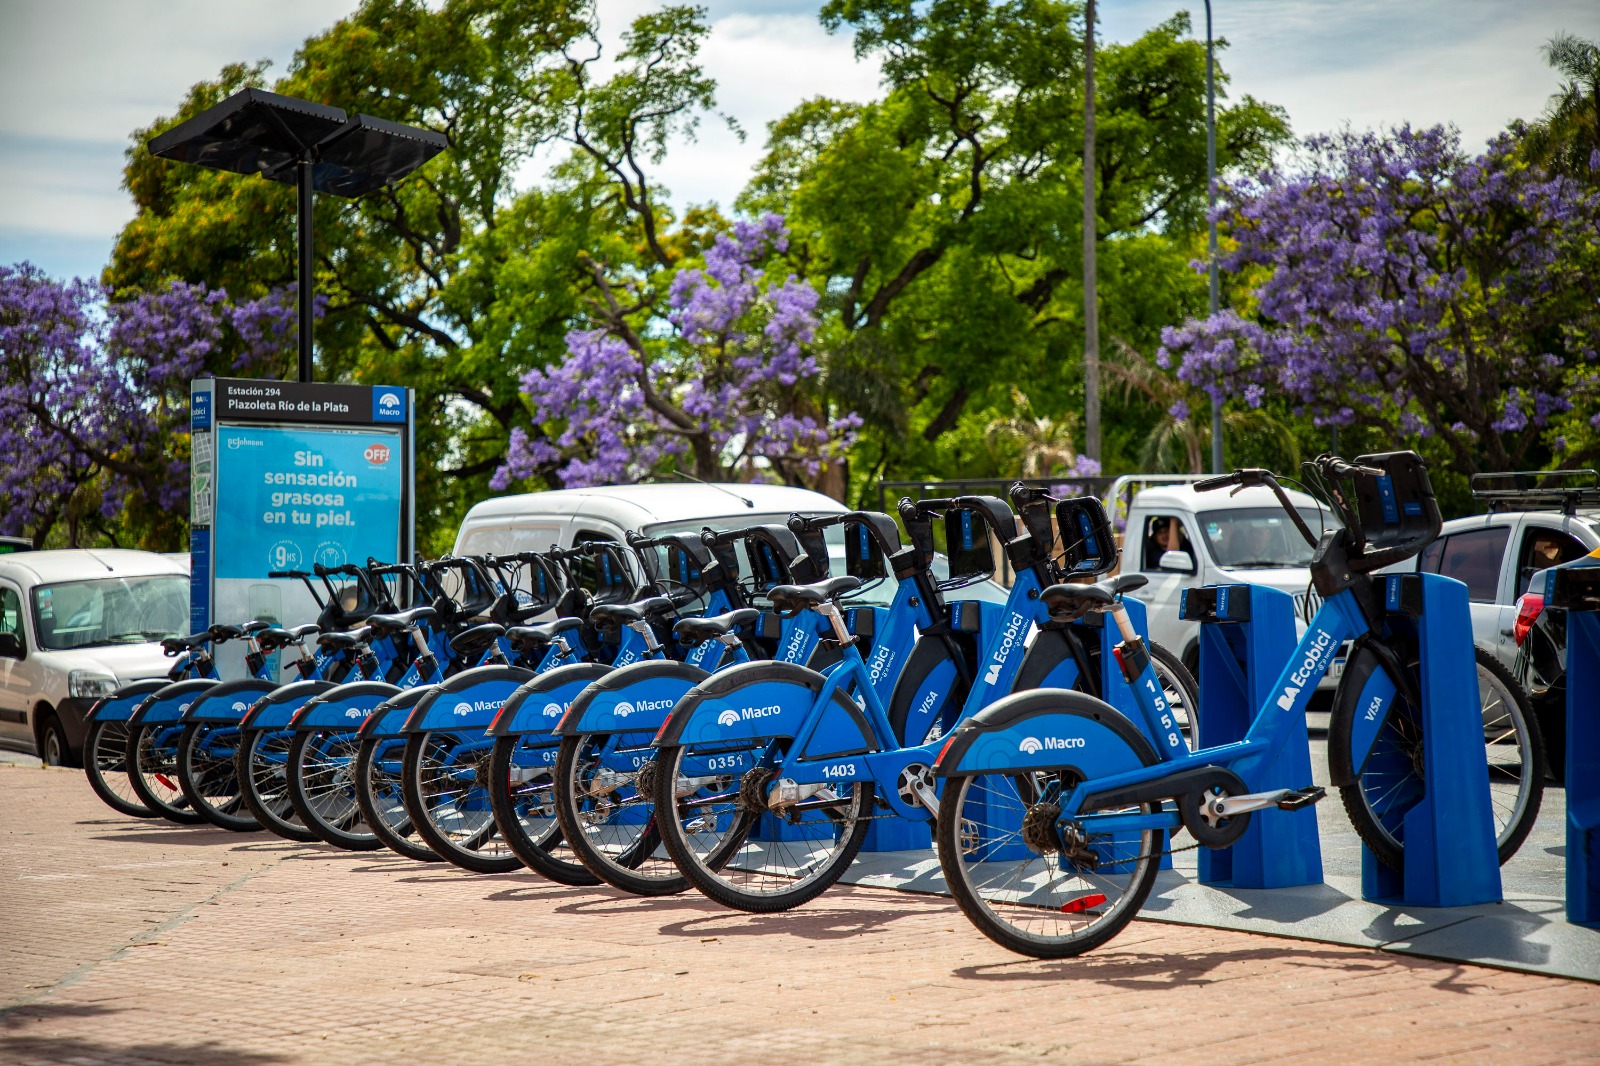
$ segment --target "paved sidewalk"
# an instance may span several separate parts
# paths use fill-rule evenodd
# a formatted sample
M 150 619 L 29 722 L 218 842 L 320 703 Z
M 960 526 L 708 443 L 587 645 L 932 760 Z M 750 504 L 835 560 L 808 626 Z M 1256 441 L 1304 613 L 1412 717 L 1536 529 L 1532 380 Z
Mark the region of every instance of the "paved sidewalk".
M 0 1005 L 0 1062 L 97 1064 L 482 1063 L 523 1059 L 617 1061 L 732 1063 L 1000 1063 L 1048 1057 L 1057 1063 L 1440 1062 L 1550 1063 L 1600 1059 L 1600 985 L 1220 930 L 1138 922 L 1104 950 L 1072 963 L 1041 963 L 1008 954 L 977 934 L 947 900 L 873 889 L 840 889 L 800 912 L 761 917 L 729 913 L 696 896 L 640 901 L 607 891 L 563 889 L 527 875 L 485 877 L 402 859 L 121 818 L 99 803 L 78 772 L 0 766 Z

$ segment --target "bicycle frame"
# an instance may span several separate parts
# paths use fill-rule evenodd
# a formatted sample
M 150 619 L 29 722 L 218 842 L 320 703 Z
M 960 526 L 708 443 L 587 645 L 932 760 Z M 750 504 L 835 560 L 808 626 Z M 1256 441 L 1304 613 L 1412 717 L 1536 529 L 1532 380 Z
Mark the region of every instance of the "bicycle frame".
M 1061 822 L 1074 821 L 1095 832 L 1175 828 L 1181 823 L 1175 809 L 1152 814 L 1077 814 L 1090 795 L 1157 781 L 1191 768 L 1215 766 L 1231 769 L 1248 781 L 1252 767 L 1269 763 L 1277 756 L 1302 718 L 1319 681 L 1330 669 L 1342 644 L 1371 630 L 1354 592 L 1348 587 L 1325 599 L 1271 690 L 1276 695 L 1258 708 L 1243 741 L 1189 752 L 1170 724 L 1152 668 L 1147 663 L 1133 686 L 1135 701 L 1153 735 L 1166 740 L 1156 746 L 1161 761 L 1148 767 L 1080 782 L 1061 804 Z M 1362 715 L 1363 730 L 1358 726 L 1356 752 L 1359 757 L 1371 746 L 1384 719 L 1384 706 L 1376 703 Z M 1388 698 L 1393 698 L 1393 681 L 1387 681 Z

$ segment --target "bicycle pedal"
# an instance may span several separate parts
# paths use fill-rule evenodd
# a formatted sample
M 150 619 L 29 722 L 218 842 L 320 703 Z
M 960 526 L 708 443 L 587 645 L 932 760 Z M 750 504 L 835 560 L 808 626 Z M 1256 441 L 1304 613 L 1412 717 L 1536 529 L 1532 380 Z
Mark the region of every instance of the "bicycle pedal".
M 1282 810 L 1292 811 L 1308 807 L 1318 802 L 1326 796 L 1326 789 L 1319 786 L 1310 786 L 1290 793 L 1277 802 L 1277 807 Z

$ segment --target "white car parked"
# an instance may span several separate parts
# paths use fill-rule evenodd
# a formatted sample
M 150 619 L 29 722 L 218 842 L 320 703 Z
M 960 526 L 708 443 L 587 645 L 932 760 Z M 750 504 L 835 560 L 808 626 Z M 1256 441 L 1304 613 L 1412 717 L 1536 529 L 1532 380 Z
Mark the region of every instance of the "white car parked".
M 1183 590 L 1200 586 L 1236 583 L 1266 585 L 1294 596 L 1298 634 L 1303 634 L 1307 618 L 1314 613 L 1319 600 L 1309 586 L 1309 566 L 1313 549 L 1304 541 L 1272 492 L 1262 486 L 1230 491 L 1197 492 L 1187 483 L 1145 488 L 1134 497 L 1129 509 L 1121 563 L 1123 573 L 1142 573 L 1149 583 L 1130 595 L 1146 603 L 1150 638 L 1178 654 L 1192 674 L 1198 674 L 1199 623 L 1179 618 Z M 1332 527 L 1337 517 L 1307 494 L 1285 490 L 1313 534 Z M 1343 664 L 1336 663 L 1321 687 L 1335 686 Z
M 115 549 L 76 549 L 0 554 L 0 745 L 37 754 L 49 765 L 78 765 L 86 728 L 83 717 L 93 702 L 134 681 L 165 676 L 172 663 L 159 646 L 159 639 L 186 633 L 189 616 L 189 582 L 187 569 L 156 553 Z

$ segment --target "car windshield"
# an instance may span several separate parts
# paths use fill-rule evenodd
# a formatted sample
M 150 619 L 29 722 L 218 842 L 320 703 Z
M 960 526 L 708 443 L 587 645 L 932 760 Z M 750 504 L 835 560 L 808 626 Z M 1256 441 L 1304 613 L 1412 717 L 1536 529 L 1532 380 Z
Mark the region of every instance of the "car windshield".
M 39 646 L 49 650 L 65 650 L 92 646 L 148 642 L 184 633 L 189 614 L 189 581 L 178 574 L 141 577 L 121 577 L 57 583 L 35 587 L 31 597 Z
M 1308 566 L 1314 549 L 1306 543 L 1287 515 L 1278 507 L 1206 511 L 1198 516 L 1207 549 L 1218 566 L 1231 569 L 1298 568 Z M 1330 511 L 1319 515 L 1316 509 L 1300 508 L 1299 513 L 1313 534 L 1335 526 L 1336 522 Z

